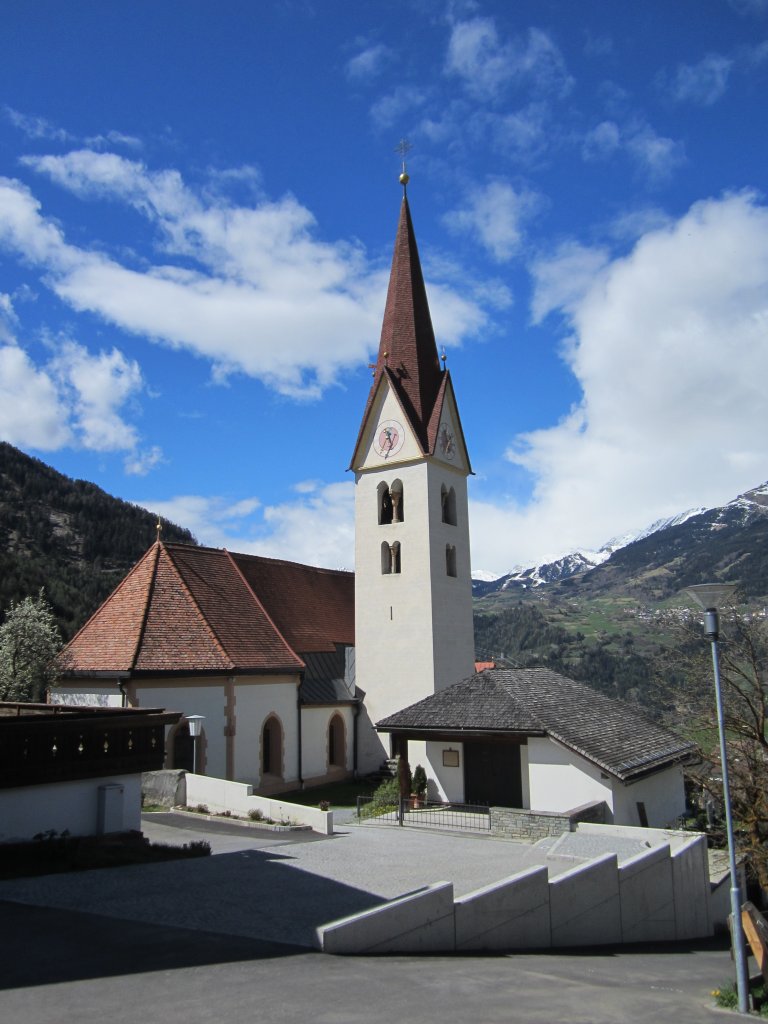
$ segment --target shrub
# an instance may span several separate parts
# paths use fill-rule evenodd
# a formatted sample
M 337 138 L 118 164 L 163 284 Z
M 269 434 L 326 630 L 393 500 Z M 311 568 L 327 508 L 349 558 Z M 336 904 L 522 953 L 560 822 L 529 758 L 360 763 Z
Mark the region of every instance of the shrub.
M 364 806 L 361 811 L 361 818 L 379 816 L 398 809 L 400 797 L 400 784 L 398 778 L 391 778 L 382 782 L 372 795 L 371 802 Z
M 427 787 L 427 776 L 425 770 L 421 765 L 417 765 L 413 773 L 412 784 L 412 792 L 419 797 L 422 798 L 426 795 Z
M 248 816 L 250 820 L 258 822 L 264 820 L 264 814 L 260 809 L 256 808 L 257 809 L 252 809 L 248 812 Z

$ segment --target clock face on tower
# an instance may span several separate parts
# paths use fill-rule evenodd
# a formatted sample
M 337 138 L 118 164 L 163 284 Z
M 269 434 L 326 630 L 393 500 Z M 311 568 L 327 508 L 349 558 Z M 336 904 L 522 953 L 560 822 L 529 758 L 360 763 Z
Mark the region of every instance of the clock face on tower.
M 441 428 L 438 437 L 438 446 L 443 457 L 451 461 L 455 458 L 457 449 L 454 435 L 445 424 Z
M 385 459 L 397 454 L 402 449 L 405 438 L 404 430 L 401 424 L 394 420 L 385 420 L 378 425 L 374 442 L 374 448 L 378 455 Z

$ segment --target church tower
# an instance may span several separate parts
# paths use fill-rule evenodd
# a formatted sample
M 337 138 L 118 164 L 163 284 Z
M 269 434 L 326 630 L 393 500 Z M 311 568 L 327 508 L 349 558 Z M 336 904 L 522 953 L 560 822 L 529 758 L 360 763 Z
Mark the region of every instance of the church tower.
M 375 722 L 473 673 L 474 648 L 467 492 L 467 478 L 471 470 L 449 371 L 440 365 L 407 197 L 404 192 L 394 251 L 379 350 L 371 388 L 350 467 L 354 471 L 356 490 L 355 650 L 357 683 L 365 693 L 365 711 L 359 724 L 359 770 L 374 770 L 389 753 L 385 737 L 374 730 Z M 421 762 L 430 773 L 426 744 L 410 742 L 408 756 L 412 767 Z

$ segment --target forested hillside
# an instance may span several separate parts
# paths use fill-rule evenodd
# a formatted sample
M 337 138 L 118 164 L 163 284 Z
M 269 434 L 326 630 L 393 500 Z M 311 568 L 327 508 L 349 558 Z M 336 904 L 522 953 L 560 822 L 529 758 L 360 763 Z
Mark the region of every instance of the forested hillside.
M 632 631 L 588 637 L 579 630 L 569 630 L 550 622 L 540 608 L 533 604 L 519 602 L 495 614 L 475 614 L 475 642 L 477 658 L 497 661 L 500 667 L 546 667 L 589 685 L 608 695 L 649 704 L 653 667 L 653 652 L 636 649 L 636 639 Z
M 44 589 L 67 640 L 108 594 L 156 538 L 156 517 L 146 510 L 113 497 L 89 482 L 69 479 L 38 460 L 28 456 L 6 443 L 0 443 L 0 616 L 11 604 Z M 163 539 L 192 543 L 196 542 L 190 532 L 169 523 L 163 523 Z

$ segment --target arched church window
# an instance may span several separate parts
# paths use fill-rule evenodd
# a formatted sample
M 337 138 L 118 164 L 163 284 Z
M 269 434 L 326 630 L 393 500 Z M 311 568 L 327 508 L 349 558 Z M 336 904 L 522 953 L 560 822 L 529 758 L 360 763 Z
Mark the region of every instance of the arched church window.
M 397 479 L 389 485 L 384 482 L 380 483 L 377 488 L 377 497 L 378 519 L 379 525 L 385 525 L 404 522 L 403 484 L 401 480 Z
M 385 482 L 381 482 L 378 486 L 377 491 L 378 521 L 380 525 L 387 525 L 392 523 L 393 519 L 393 505 L 389 487 Z
M 457 525 L 456 506 L 456 497 L 454 487 L 447 488 L 443 483 L 441 490 L 442 522 L 451 525 Z
M 456 546 L 448 544 L 446 547 L 446 569 L 448 577 L 457 577 L 456 554 Z
M 340 714 L 336 713 L 330 719 L 328 730 L 328 762 L 329 766 L 344 767 L 346 758 L 345 743 L 345 732 L 343 719 Z
M 262 774 L 268 774 L 282 776 L 282 727 L 276 716 L 270 715 L 265 722 L 262 731 L 262 747 L 261 754 Z
M 381 570 L 382 574 L 399 574 L 401 570 L 400 543 L 396 542 L 389 544 L 386 542 L 382 542 L 381 549 Z

